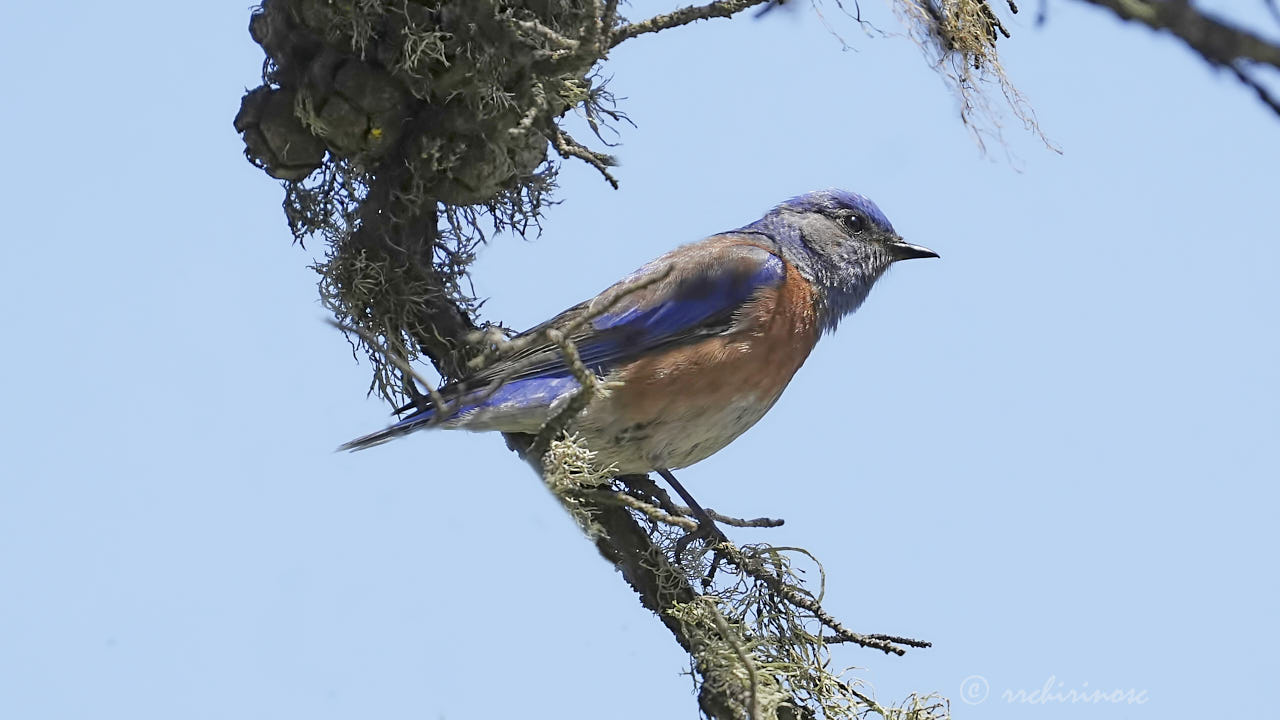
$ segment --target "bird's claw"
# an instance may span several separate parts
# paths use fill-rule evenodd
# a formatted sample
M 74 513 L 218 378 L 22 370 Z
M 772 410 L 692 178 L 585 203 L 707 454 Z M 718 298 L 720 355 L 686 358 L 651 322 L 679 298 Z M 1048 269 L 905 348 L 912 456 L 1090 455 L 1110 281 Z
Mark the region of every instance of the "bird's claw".
M 710 588 L 719 564 L 726 558 L 718 547 L 723 543 L 728 543 L 728 539 L 715 523 L 711 513 L 701 507 L 668 469 L 660 468 L 656 470 L 689 505 L 689 512 L 697 522 L 697 527 L 677 540 L 674 546 L 674 551 L 677 562 L 682 562 L 684 553 L 694 540 L 702 540 L 715 549 L 710 567 L 702 582 L 704 591 Z
M 689 545 L 696 540 L 706 541 L 709 546 L 715 546 L 728 541 L 727 537 L 709 517 L 698 519 L 698 525 L 695 529 L 686 533 L 675 542 L 674 551 L 677 558 L 682 558 Z
M 719 565 L 725 558 L 719 547 L 723 543 L 729 543 L 728 539 L 711 518 L 707 517 L 700 521 L 696 529 L 688 532 L 678 539 L 674 546 L 674 553 L 677 561 L 683 561 L 684 555 L 690 544 L 697 540 L 705 541 L 714 551 L 710 566 L 701 581 L 704 592 L 711 588 Z

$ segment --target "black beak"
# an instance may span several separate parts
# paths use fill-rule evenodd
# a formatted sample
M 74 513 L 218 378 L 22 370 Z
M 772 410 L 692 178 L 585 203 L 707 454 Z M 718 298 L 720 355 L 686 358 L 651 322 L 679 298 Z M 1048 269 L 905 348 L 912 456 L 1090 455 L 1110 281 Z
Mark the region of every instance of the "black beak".
M 886 243 L 890 255 L 894 261 L 923 258 L 937 258 L 940 256 L 936 252 L 924 247 L 910 244 L 898 239 Z

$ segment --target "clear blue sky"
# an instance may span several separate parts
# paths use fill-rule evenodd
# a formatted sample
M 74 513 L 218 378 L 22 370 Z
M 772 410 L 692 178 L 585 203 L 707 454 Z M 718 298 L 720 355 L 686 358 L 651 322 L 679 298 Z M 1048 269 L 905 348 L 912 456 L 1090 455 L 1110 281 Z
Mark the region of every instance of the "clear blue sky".
M 536 243 L 501 237 L 484 249 L 474 275 L 488 317 L 526 327 L 586 297 L 671 246 L 751 221 L 781 198 L 834 184 L 873 196 L 904 236 L 943 255 L 894 268 L 855 317 L 822 343 L 774 410 L 741 441 L 680 476 L 704 502 L 727 512 L 786 517 L 770 541 L 812 549 L 827 565 L 827 606 L 856 630 L 926 637 L 937 645 L 899 659 L 854 649 L 837 654 L 889 702 L 914 689 L 949 695 L 956 718 L 1159 718 L 1257 714 L 1276 678 L 1280 363 L 1279 122 L 1226 74 L 1210 70 L 1177 43 L 1076 3 L 1053 2 L 1044 29 L 1027 6 L 1001 46 L 1009 71 L 1064 154 L 1052 154 L 1015 126 L 1007 130 L 1017 162 L 980 154 L 957 119 L 955 101 L 907 40 L 866 37 L 829 6 L 826 14 L 856 50 L 845 53 L 809 10 L 760 21 L 717 22 L 627 42 L 606 67 L 638 128 L 623 131 L 618 193 L 577 163 L 565 166 L 560 197 Z M 0 36 L 6 79 L 4 210 L 3 478 L 0 487 L 0 717 L 36 720 L 72 718 L 694 718 L 682 653 L 526 469 L 492 435 L 422 434 L 360 455 L 333 454 L 336 444 L 384 424 L 386 408 L 364 395 L 368 374 L 324 320 L 308 265 L 321 245 L 290 246 L 276 184 L 245 162 L 231 123 L 243 89 L 257 84 L 263 54 L 249 39 L 245 4 L 202 2 L 10 7 Z M 1061 690 L 1139 689 L 1150 701 L 1133 706 L 1010 705 L 998 696 L 1053 680 Z M 992 694 L 976 708 L 961 701 L 961 682 L 983 675 Z M 898 29 L 884 5 L 862 3 L 881 28 Z

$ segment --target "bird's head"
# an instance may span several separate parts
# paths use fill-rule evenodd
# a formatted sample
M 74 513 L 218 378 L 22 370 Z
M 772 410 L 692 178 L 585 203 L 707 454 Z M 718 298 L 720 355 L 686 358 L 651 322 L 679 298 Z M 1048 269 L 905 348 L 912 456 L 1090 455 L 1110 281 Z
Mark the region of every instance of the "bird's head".
M 810 192 L 777 205 L 768 215 L 748 228 L 769 234 L 780 247 L 785 258 L 819 290 L 823 329 L 834 329 L 839 320 L 856 309 L 865 299 L 874 283 L 892 263 L 905 259 L 939 257 L 934 251 L 904 241 L 874 202 L 859 194 L 837 189 Z

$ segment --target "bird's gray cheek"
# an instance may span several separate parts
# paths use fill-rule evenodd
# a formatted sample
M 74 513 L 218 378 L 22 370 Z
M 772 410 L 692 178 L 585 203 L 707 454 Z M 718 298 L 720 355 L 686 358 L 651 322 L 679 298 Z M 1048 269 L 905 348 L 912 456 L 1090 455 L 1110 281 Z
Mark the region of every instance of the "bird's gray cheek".
M 832 228 L 822 220 L 813 218 L 808 218 L 800 226 L 800 234 L 805 245 L 813 251 L 822 254 L 828 254 L 836 245 L 837 236 L 832 232 Z

